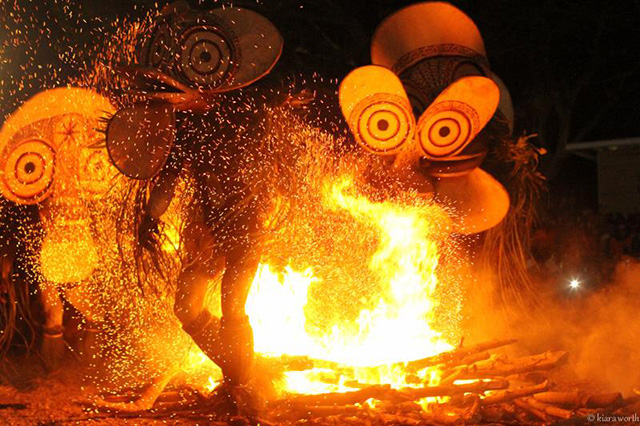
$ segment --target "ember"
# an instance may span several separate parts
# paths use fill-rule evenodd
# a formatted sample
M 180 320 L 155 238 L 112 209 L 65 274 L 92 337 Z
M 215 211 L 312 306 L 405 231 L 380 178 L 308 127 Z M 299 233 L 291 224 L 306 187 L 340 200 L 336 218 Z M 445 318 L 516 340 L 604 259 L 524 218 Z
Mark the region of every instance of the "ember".
M 610 287 L 597 263 L 585 267 L 581 254 L 589 239 L 566 236 L 568 250 L 562 250 L 549 232 L 536 235 L 538 203 L 546 184 L 538 160 L 558 138 L 549 168 L 556 167 L 570 137 L 590 135 L 602 114 L 593 114 L 581 87 L 615 100 L 617 81 L 635 83 L 637 73 L 603 75 L 598 64 L 574 74 L 573 48 L 558 80 L 551 69 L 562 55 L 544 52 L 547 61 L 523 73 L 513 57 L 557 41 L 552 32 L 497 18 L 507 3 L 473 9 L 495 45 L 488 50 L 476 22 L 455 6 L 439 1 L 381 2 L 286 1 L 212 5 L 138 0 L 135 8 L 118 4 L 127 18 L 108 17 L 100 4 L 73 0 L 14 2 L 0 2 L 0 96 L 6 115 L 0 139 L 0 424 L 154 422 L 225 425 L 409 425 L 637 421 L 640 399 L 634 301 L 640 297 L 640 264 L 627 258 L 612 266 Z M 584 19 L 566 5 L 519 7 L 554 23 Z M 590 56 L 599 57 L 608 34 L 603 8 Z M 571 126 L 583 109 L 595 117 L 582 133 Z M 630 252 L 634 243 L 617 234 L 611 249 Z M 498 71 L 516 89 L 517 111 Z M 538 85 L 525 81 L 537 72 L 544 81 Z M 521 127 L 537 123 L 539 136 Z M 602 148 L 599 142 L 575 145 Z M 363 6 L 371 15 L 352 12 Z

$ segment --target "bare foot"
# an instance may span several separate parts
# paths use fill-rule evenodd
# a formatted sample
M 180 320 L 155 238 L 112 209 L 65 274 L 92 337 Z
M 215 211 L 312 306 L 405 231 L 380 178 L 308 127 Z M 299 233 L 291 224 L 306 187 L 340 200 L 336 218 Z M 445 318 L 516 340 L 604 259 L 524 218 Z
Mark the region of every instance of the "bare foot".
M 89 405 L 99 409 L 110 410 L 124 412 L 136 412 L 150 410 L 154 405 L 158 398 L 162 393 L 167 385 L 175 376 L 178 372 L 180 368 L 176 367 L 156 379 L 142 392 L 138 398 L 132 401 L 123 402 L 110 400 L 109 398 L 101 398 L 97 397 L 86 401 L 77 401 L 83 405 Z

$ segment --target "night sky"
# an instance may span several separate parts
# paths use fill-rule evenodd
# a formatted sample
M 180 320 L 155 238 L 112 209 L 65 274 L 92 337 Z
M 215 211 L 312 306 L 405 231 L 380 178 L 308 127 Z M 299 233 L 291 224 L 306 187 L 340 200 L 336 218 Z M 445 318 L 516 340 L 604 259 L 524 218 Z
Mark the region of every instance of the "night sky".
M 571 187 L 576 177 L 585 173 L 590 176 L 586 195 L 595 195 L 595 163 L 563 155 L 555 170 L 547 169 L 557 147 L 563 138 L 568 142 L 640 136 L 638 113 L 640 93 L 640 1 L 554 0 L 532 1 L 497 0 L 486 1 L 456 0 L 451 2 L 469 15 L 477 24 L 484 38 L 492 70 L 502 78 L 510 89 L 516 110 L 516 133 L 540 133 L 537 143 L 551 152 L 543 162 L 543 169 L 560 187 L 563 181 Z M 0 112 L 4 115 L 12 112 L 19 103 L 44 87 L 59 85 L 75 74 L 87 59 L 86 46 L 98 46 L 110 33 L 114 21 L 125 18 L 134 20 L 167 3 L 147 0 L 98 1 L 94 0 L 1 0 L 0 6 Z M 340 79 L 355 67 L 369 63 L 369 41 L 376 26 L 385 16 L 412 1 L 381 0 L 245 0 L 233 4 L 257 10 L 270 18 L 283 33 L 285 49 L 279 70 L 292 74 L 317 72 L 326 77 Z M 208 0 L 190 1 L 193 7 L 209 8 L 221 3 Z

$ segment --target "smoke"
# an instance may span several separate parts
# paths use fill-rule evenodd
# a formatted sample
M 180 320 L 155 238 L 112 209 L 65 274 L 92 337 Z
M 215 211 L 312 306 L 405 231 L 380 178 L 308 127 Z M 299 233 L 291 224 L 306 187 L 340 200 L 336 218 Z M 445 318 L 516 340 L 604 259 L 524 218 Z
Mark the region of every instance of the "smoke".
M 571 366 L 579 379 L 591 381 L 601 386 L 625 392 L 640 387 L 640 369 L 637 368 L 640 363 L 640 339 L 638 335 L 640 328 L 640 317 L 637 313 L 638 301 L 640 297 L 640 261 L 629 259 L 623 259 L 617 264 L 611 283 L 593 292 L 582 299 L 565 301 L 554 306 L 553 314 L 558 320 L 558 324 L 551 330 L 555 331 L 550 337 L 555 339 L 570 352 Z
M 571 289 L 569 285 L 571 277 L 561 276 L 562 270 L 554 280 L 537 281 L 537 291 L 543 303 L 537 307 L 512 304 L 502 304 L 494 297 L 495 291 L 489 278 L 477 279 L 468 291 L 465 329 L 470 340 L 477 341 L 507 338 L 518 338 L 518 344 L 511 349 L 517 355 L 539 353 L 549 350 L 563 350 L 568 352 L 570 361 L 557 372 L 556 381 L 582 385 L 602 391 L 618 391 L 628 394 L 640 387 L 640 347 L 638 305 L 640 298 L 640 261 L 626 258 L 618 262 L 609 283 L 594 283 L 584 282 L 579 288 Z

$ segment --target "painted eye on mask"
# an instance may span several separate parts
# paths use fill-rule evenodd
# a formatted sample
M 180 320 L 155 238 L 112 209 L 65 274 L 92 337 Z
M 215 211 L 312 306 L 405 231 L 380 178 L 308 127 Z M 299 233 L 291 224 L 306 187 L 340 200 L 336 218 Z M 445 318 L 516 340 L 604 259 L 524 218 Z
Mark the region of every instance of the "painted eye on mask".
M 214 26 L 207 25 L 189 28 L 181 37 L 178 67 L 181 78 L 193 84 L 208 89 L 212 89 L 221 86 L 233 76 L 238 63 L 236 59 L 237 53 L 233 43 L 223 30 Z
M 79 157 L 78 181 L 81 188 L 88 196 L 98 197 L 106 193 L 112 185 L 112 180 L 116 171 L 111 164 L 107 153 L 104 148 L 86 147 L 80 150 Z
M 167 63 L 170 58 L 172 46 L 172 38 L 170 33 L 170 29 L 167 23 L 160 23 L 153 36 L 144 62 L 155 68 L 161 68 L 163 64 Z
M 53 187 L 56 150 L 51 144 L 43 140 L 31 139 L 19 143 L 0 154 L 0 168 L 2 172 L 1 193 L 8 199 L 19 204 L 35 204 L 41 202 L 49 196 Z
M 393 72 L 385 68 L 377 66 L 365 66 L 352 71 L 343 81 L 340 86 L 339 93 L 341 109 L 357 142 L 365 149 L 370 152 L 381 155 L 394 155 L 414 136 L 415 120 L 407 95 L 400 81 Z
M 100 139 L 95 130 L 104 114 L 112 113 L 113 108 L 107 99 L 90 90 L 78 88 L 64 87 L 41 92 L 27 101 L 7 119 L 0 130 L 0 195 L 18 204 L 28 205 L 41 203 L 54 193 L 54 187 L 71 177 L 77 178 L 77 152 L 80 147 L 97 143 Z
M 472 141 L 492 117 L 498 105 L 500 95 L 497 85 L 490 79 L 483 77 L 465 77 L 455 82 L 445 89 L 426 110 L 418 121 L 418 137 L 422 148 L 427 157 L 434 160 L 443 159 L 457 155 Z

